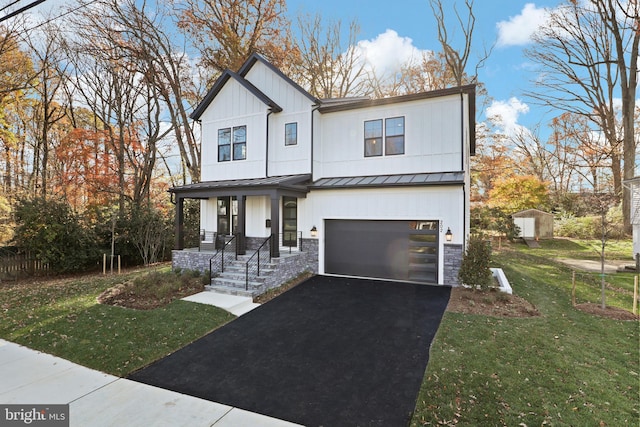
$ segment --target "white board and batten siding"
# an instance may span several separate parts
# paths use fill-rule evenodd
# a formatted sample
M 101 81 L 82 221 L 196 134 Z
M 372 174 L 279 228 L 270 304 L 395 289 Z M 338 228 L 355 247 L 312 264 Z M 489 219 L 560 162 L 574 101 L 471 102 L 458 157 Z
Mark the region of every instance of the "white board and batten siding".
M 415 173 L 432 173 L 464 170 L 463 159 L 462 128 L 461 130 L 462 113 L 459 94 L 446 97 L 404 102 L 391 105 L 383 105 L 321 114 L 315 138 L 323 142 L 314 146 L 314 180 L 327 177 L 339 177 Z M 364 121 L 390 118 L 405 117 L 405 153 L 400 155 L 364 157 Z
M 311 116 L 314 102 L 299 90 L 287 82 L 279 75 L 261 62 L 256 62 L 245 77 L 249 81 L 282 108 L 282 112 L 269 114 L 269 165 L 268 172 L 270 176 L 279 176 L 310 173 L 311 167 Z M 297 123 L 297 144 L 285 146 L 285 127 L 286 123 Z
M 257 178 L 264 176 L 266 136 L 265 118 L 268 107 L 234 79 L 230 79 L 201 117 L 202 134 L 203 136 L 201 152 L 201 181 L 213 181 L 235 179 Z M 218 129 L 232 128 L 237 126 L 246 126 L 246 141 L 247 151 L 246 160 L 218 162 Z
M 311 121 L 313 102 L 263 64 L 257 62 L 246 77 L 255 86 L 282 108 L 283 112 L 270 112 L 268 106 L 254 94 L 235 80 L 230 78 L 201 117 L 202 133 L 202 181 L 211 181 L 256 178 L 274 176 L 310 173 Z M 245 125 L 247 130 L 246 153 L 246 160 L 218 162 L 218 129 Z M 286 123 L 297 123 L 298 144 L 285 147 L 285 127 Z M 269 134 L 269 168 L 266 167 L 267 155 L 267 129 Z

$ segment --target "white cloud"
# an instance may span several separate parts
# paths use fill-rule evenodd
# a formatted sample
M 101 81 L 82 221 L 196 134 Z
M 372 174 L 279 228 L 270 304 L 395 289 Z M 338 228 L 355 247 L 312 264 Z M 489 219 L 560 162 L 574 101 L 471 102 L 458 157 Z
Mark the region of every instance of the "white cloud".
M 355 48 L 366 62 L 365 69 L 370 72 L 374 72 L 378 76 L 385 76 L 399 72 L 402 66 L 412 61 L 419 61 L 424 51 L 422 51 L 414 46 L 411 38 L 399 36 L 397 32 L 388 28 L 384 33 L 380 34 L 375 39 L 359 41 Z
M 518 119 L 520 116 L 529 112 L 529 106 L 515 97 L 511 97 L 508 101 L 493 101 L 491 105 L 486 109 L 486 117 L 499 128 L 505 135 L 514 135 L 522 130 L 523 126 L 518 124 Z
M 496 24 L 498 31 L 498 35 L 497 46 L 504 47 L 519 45 L 524 45 L 530 42 L 532 35 L 548 20 L 549 12 L 543 8 L 537 8 L 534 3 L 527 3 L 524 7 L 519 15 L 510 17 L 508 21 L 501 21 Z

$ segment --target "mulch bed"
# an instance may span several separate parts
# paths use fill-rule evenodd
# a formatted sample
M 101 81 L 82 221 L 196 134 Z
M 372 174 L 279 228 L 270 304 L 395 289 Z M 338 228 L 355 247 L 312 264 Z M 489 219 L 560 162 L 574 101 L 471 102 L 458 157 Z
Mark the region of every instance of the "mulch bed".
M 497 290 L 482 291 L 459 287 L 453 287 L 447 310 L 448 311 L 466 314 L 473 314 L 497 317 L 533 317 L 541 315 L 536 307 L 525 299 L 518 296 L 504 293 Z
M 639 320 L 640 316 L 636 315 L 626 310 L 615 307 L 611 307 L 607 306 L 603 311 L 600 304 L 586 303 L 581 304 L 576 304 L 575 308 L 584 312 L 595 315 L 612 319 L 619 320 L 628 321 Z
M 133 374 L 129 378 L 141 382 L 308 426 L 406 426 L 411 417 L 429 357 L 429 349 L 449 299 L 450 288 L 360 279 L 315 276 L 256 309 L 169 356 Z

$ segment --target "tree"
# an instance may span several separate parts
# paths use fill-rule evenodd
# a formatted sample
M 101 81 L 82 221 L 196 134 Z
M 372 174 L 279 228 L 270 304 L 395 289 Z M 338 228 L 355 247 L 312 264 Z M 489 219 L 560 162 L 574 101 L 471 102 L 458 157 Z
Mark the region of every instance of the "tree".
M 313 17 L 298 17 L 298 28 L 300 36 L 297 42 L 297 49 L 299 56 L 294 74 L 295 79 L 313 95 L 319 98 L 339 98 L 356 95 L 366 95 L 367 91 L 364 73 L 365 59 L 356 47 L 356 43 L 359 32 L 359 24 L 355 21 L 350 22 L 346 45 L 342 40 L 341 21 L 335 22 L 324 28 L 320 14 Z
M 288 32 L 289 24 L 285 15 L 285 0 L 263 0 L 249 1 L 227 0 L 175 0 L 174 5 L 178 15 L 178 25 L 189 37 L 195 41 L 194 46 L 199 50 L 201 65 L 205 67 L 209 74 L 208 85 L 212 82 L 214 77 L 226 69 L 237 71 L 252 53 L 260 53 L 278 68 L 285 70 L 291 55 L 295 53 Z
M 478 202 L 482 201 L 486 201 L 495 183 L 512 173 L 516 166 L 516 163 L 509 147 L 505 145 L 503 140 L 496 135 L 491 138 L 481 130 L 485 127 L 480 125 L 480 134 L 487 136 L 482 138 L 477 138 L 476 154 L 471 160 L 471 178 L 472 188 L 471 199 Z
M 32 61 L 28 54 L 20 45 L 18 35 L 18 28 L 0 26 L 0 148 L 2 152 L 1 161 L 4 171 L 1 177 L 5 192 L 10 196 L 17 182 L 23 181 L 24 171 L 21 161 L 25 143 L 24 132 L 24 125 L 31 120 L 20 120 L 32 103 L 27 93 L 30 88 L 35 74 Z
M 469 77 L 467 69 L 472 51 L 473 34 L 475 29 L 475 15 L 473 11 L 474 0 L 465 0 L 466 15 L 466 19 L 458 12 L 454 2 L 453 8 L 456 19 L 463 36 L 462 45 L 464 46 L 460 49 L 456 49 L 453 44 L 454 42 L 448 31 L 451 26 L 447 22 L 441 0 L 429 0 L 437 24 L 438 32 L 438 39 L 442 48 L 442 53 L 449 72 L 450 72 L 456 87 L 462 86 L 466 82 L 475 83 L 477 80 L 477 70 L 482 67 L 490 55 L 491 49 L 485 51 L 482 57 L 479 58 L 475 66 L 474 74 Z
M 609 146 L 615 193 L 622 196 L 625 213 L 624 223 L 627 229 L 630 225 L 630 194 L 622 189 L 622 179 L 630 179 L 634 176 L 636 144 L 633 120 L 635 112 L 640 34 L 638 23 L 640 7 L 637 1 L 620 2 L 615 0 L 589 0 L 585 2 L 570 1 L 555 9 L 550 15 L 549 21 L 534 37 L 534 46 L 526 52 L 527 56 L 540 66 L 545 78 L 535 79 L 538 89 L 528 94 L 531 98 L 544 105 L 587 117 L 601 130 Z M 617 92 L 622 100 L 621 120 L 616 112 Z M 624 175 L 620 167 L 620 152 L 624 163 Z M 620 119 L 623 123 L 621 135 L 618 129 Z
M 159 210 L 149 205 L 139 205 L 133 204 L 129 206 L 126 218 L 120 221 L 120 232 L 137 250 L 144 264 L 147 265 L 157 262 L 160 258 L 171 239 L 173 229 L 171 221 Z
M 59 29 L 48 24 L 41 33 L 32 33 L 26 41 L 32 52 L 35 60 L 35 66 L 38 72 L 36 81 L 33 87 L 37 100 L 33 122 L 35 126 L 33 137 L 33 169 L 31 183 L 41 197 L 45 198 L 50 194 L 49 179 L 52 175 L 50 165 L 50 155 L 56 141 L 52 140 L 54 125 L 66 116 L 66 108 L 59 103 L 60 91 L 66 77 L 65 66 L 61 57 L 61 48 L 57 38 Z
M 118 200 L 119 211 L 123 215 L 127 201 L 138 203 L 149 198 L 157 157 L 157 145 L 163 134 L 162 110 L 160 88 L 155 83 L 155 74 L 149 70 L 149 64 L 132 55 L 131 46 L 136 45 L 140 51 L 145 47 L 140 45 L 141 39 L 135 37 L 135 32 L 121 25 L 119 12 L 109 8 L 120 6 L 106 2 L 97 2 L 94 8 L 85 8 L 75 19 L 74 26 L 79 37 L 68 40 L 66 46 L 68 55 L 73 64 L 75 76 L 71 81 L 74 85 L 74 92 L 80 96 L 96 117 L 94 131 L 105 131 L 107 135 L 104 148 L 105 155 L 115 159 L 111 166 L 118 179 L 118 185 L 109 189 Z M 112 31 L 117 27 L 122 31 Z
M 13 232 L 15 225 L 11 217 L 12 210 L 8 200 L 4 195 L 0 194 L 0 246 L 3 246 L 9 242 L 13 237 Z
M 39 260 L 49 265 L 53 272 L 81 271 L 95 264 L 100 257 L 94 244 L 96 240 L 91 231 L 84 227 L 80 217 L 73 213 L 65 200 L 37 197 L 32 199 L 19 199 L 15 212 L 17 226 L 15 230 L 14 240 L 17 246 L 28 251 Z
M 187 172 L 192 183 L 200 180 L 200 146 L 194 135 L 189 114 L 193 104 L 199 99 L 192 76 L 193 70 L 185 49 L 176 45 L 175 38 L 170 32 L 171 22 L 167 22 L 170 18 L 164 11 L 170 7 L 148 7 L 146 2 L 136 2 L 132 0 L 119 1 L 105 0 L 105 5 L 110 12 L 110 17 L 121 30 L 122 38 L 127 41 L 121 45 L 135 61 L 139 72 L 155 90 L 162 101 L 162 109 L 168 113 L 171 127 L 164 130 L 157 140 L 173 134 L 179 150 L 183 165 Z M 187 182 L 187 173 L 183 173 L 183 184 Z
M 496 207 L 508 213 L 512 213 L 523 210 L 533 208 L 544 208 L 548 202 L 548 190 L 546 184 L 535 177 L 531 176 L 522 176 L 514 175 L 514 176 L 502 179 L 495 183 L 493 188 L 489 193 L 488 205 L 491 207 Z

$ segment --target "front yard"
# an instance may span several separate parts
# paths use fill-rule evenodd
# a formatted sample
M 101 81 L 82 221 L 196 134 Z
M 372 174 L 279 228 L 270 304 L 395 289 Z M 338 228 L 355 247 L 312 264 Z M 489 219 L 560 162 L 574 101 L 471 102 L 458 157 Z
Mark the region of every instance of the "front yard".
M 640 418 L 640 353 L 638 320 L 625 321 L 596 316 L 576 309 L 571 302 L 571 269 L 553 259 L 568 255 L 579 257 L 592 251 L 591 243 L 568 241 L 545 242 L 539 251 L 515 244 L 494 254 L 494 266 L 503 268 L 516 294 L 527 303 L 524 311 L 498 296 L 493 299 L 505 305 L 505 309 L 492 315 L 447 311 L 431 348 L 430 359 L 411 425 L 492 426 L 588 425 L 603 426 L 638 425 Z M 99 304 L 96 298 L 106 290 L 143 274 L 148 270 L 139 270 L 116 276 L 89 275 L 76 278 L 25 283 L 0 283 L 0 337 L 111 374 L 122 376 L 174 351 L 233 319 L 232 315 L 215 307 L 179 301 L 151 310 L 138 310 Z M 608 276 L 607 299 L 611 304 L 631 311 L 632 274 Z M 578 290 L 578 302 L 599 302 L 598 282 L 593 293 L 587 283 Z M 465 299 L 460 303 L 487 304 L 491 299 Z
M 160 358 L 193 341 L 234 318 L 230 313 L 212 306 L 180 301 L 175 301 L 163 307 L 150 310 L 136 310 L 98 303 L 97 298 L 104 291 L 115 285 L 148 273 L 148 270 L 139 270 L 118 276 L 89 275 L 72 279 L 13 283 L 8 281 L 0 285 L 0 338 L 64 358 L 85 366 L 115 375 L 123 376 Z
M 587 426 L 637 426 L 640 422 L 640 342 L 638 320 L 620 321 L 588 314 L 573 307 L 571 301 L 571 270 L 562 264 L 552 261 L 561 253 L 566 257 L 567 245 L 573 246 L 572 256 L 580 256 L 580 247 L 589 252 L 591 244 L 582 242 L 550 242 L 539 251 L 517 245 L 493 255 L 495 264 L 504 269 L 516 294 L 531 302 L 540 312 L 540 316 L 524 318 L 484 316 L 446 312 L 432 347 L 429 363 L 411 426 L 431 425 L 464 426 L 537 426 L 546 425 Z M 632 297 L 608 290 L 608 298 L 614 303 L 630 311 Z M 606 279 L 616 280 L 620 288 L 633 286 L 632 274 Z M 589 293 L 584 293 L 583 299 L 593 298 Z

